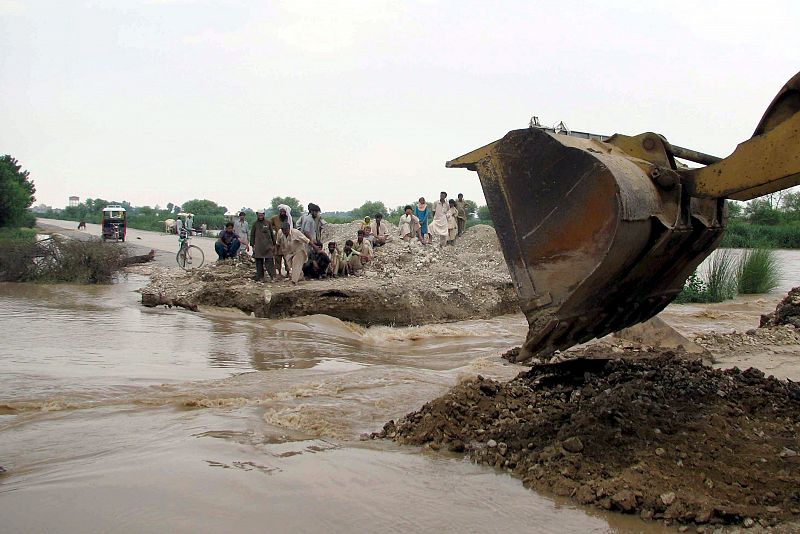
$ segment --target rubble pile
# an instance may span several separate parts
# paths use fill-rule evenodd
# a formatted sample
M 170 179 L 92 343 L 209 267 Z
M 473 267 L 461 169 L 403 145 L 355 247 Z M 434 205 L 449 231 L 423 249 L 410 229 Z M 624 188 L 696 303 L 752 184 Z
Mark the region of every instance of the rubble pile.
M 577 502 L 674 524 L 722 525 L 767 526 L 800 519 L 800 385 L 766 377 L 759 370 L 716 370 L 667 350 L 623 359 L 578 359 L 536 366 L 506 384 L 479 377 L 465 381 L 397 422 L 391 421 L 372 438 L 389 438 L 401 443 L 467 455 L 475 461 L 509 471 L 531 488 L 573 498 Z
M 152 270 L 150 284 L 141 290 L 143 305 L 218 306 L 238 308 L 259 317 L 280 318 L 320 313 L 363 324 L 413 325 L 489 317 L 518 311 L 517 299 L 494 229 L 485 225 L 477 225 L 467 230 L 455 245 L 441 249 L 415 241 L 405 242 L 396 237 L 384 246 L 375 248 L 374 257 L 357 276 L 305 281 L 294 287 L 287 281 L 267 284 L 253 281 L 254 267 L 249 262 L 237 260 L 214 262 L 187 273 L 173 269 Z M 334 240 L 343 248 L 345 239 L 355 239 L 359 223 L 329 224 L 323 230 L 323 243 Z
M 761 316 L 760 325 L 761 328 L 783 325 L 788 325 L 800 329 L 800 287 L 795 287 L 789 291 L 787 295 L 777 306 L 775 312 Z
M 761 328 L 749 330 L 744 333 L 735 332 L 725 333 L 712 332 L 698 335 L 694 338 L 694 342 L 703 347 L 710 350 L 717 349 L 728 350 L 752 347 L 761 347 L 765 345 L 781 346 L 790 345 L 800 345 L 800 330 L 790 325 L 784 325 L 767 328 Z

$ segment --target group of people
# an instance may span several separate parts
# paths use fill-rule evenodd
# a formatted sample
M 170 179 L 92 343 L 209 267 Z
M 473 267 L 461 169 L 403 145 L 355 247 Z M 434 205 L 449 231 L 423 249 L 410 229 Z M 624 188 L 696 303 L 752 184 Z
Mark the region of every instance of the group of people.
M 228 222 L 215 243 L 215 249 L 220 260 L 237 257 L 243 247 L 255 260 L 256 271 L 254 281 L 271 281 L 288 277 L 294 285 L 302 278 L 319 278 L 354 275 L 373 259 L 374 249 L 393 240 L 393 233 L 380 212 L 373 217 L 365 217 L 354 239 L 347 239 L 340 250 L 338 242 L 331 241 L 324 247 L 322 241 L 322 233 L 325 223 L 318 205 L 309 203 L 307 212 L 294 224 L 290 207 L 286 205 L 279 205 L 276 214 L 267 219 L 265 210 L 256 211 L 257 218 L 251 228 L 242 211 L 235 222 Z M 460 193 L 457 200 L 447 200 L 447 192 L 441 192 L 439 201 L 430 207 L 422 197 L 416 206 L 406 206 L 396 232 L 401 239 L 407 241 L 417 238 L 424 245 L 430 244 L 435 237 L 439 246 L 452 245 L 465 229 L 467 216 L 466 203 Z
M 402 239 L 409 240 L 416 238 L 424 244 L 430 244 L 435 239 L 439 246 L 454 245 L 456 238 L 462 235 L 466 227 L 467 213 L 467 204 L 462 194 L 458 194 L 458 200 L 448 199 L 446 192 L 441 192 L 439 200 L 430 206 L 422 196 L 415 206 L 405 206 L 404 214 L 400 216 L 399 232 Z

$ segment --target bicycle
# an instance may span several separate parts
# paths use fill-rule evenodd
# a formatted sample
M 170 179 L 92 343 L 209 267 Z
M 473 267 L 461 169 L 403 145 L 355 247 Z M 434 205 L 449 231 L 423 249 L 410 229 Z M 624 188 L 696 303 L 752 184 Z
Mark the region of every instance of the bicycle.
M 201 248 L 195 245 L 189 244 L 191 236 L 187 231 L 186 235 L 180 235 L 179 237 L 180 247 L 175 259 L 180 267 L 185 270 L 189 270 L 201 267 L 204 262 L 204 254 Z

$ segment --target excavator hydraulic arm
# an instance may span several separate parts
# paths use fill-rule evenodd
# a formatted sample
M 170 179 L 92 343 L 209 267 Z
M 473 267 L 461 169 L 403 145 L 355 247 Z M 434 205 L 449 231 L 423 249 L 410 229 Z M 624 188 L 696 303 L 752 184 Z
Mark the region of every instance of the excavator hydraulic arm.
M 752 138 L 740 144 L 729 157 L 722 159 L 669 144 L 662 136 L 651 132 L 635 136 L 574 134 L 538 127 L 512 131 L 501 139 L 446 163 L 447 167 L 462 167 L 477 171 L 512 278 L 530 327 L 518 361 L 549 354 L 649 319 L 661 311 L 680 292 L 687 277 L 719 245 L 726 223 L 726 198 L 745 200 L 800 184 L 800 72 L 783 87 L 765 113 Z M 676 164 L 675 157 L 707 165 L 696 169 Z

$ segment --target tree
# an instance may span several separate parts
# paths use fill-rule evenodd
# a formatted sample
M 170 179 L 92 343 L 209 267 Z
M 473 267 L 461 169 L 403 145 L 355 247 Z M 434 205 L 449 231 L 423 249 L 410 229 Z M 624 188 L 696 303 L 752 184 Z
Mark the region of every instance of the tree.
M 367 216 L 374 217 L 377 213 L 381 213 L 385 217 L 389 213 L 384 203 L 380 201 L 367 201 L 359 207 L 352 210 L 351 212 L 355 218 L 362 219 Z
M 272 198 L 269 211 L 269 216 L 277 214 L 279 205 L 284 204 L 290 208 L 292 216 L 296 219 L 304 210 L 299 200 L 293 197 L 286 196 L 288 197 L 276 197 Z
M 471 200 L 465 200 L 465 207 L 468 219 L 474 217 L 478 210 L 478 206 L 476 202 Z
M 792 216 L 800 215 L 800 192 L 789 192 L 784 196 L 783 201 L 783 208 L 785 212 L 794 215 Z
M 485 206 L 480 206 L 477 210 L 478 217 L 480 220 L 489 221 L 491 220 L 491 216 L 488 207 L 488 206 L 483 205 Z
M 190 200 L 183 203 L 182 208 L 184 212 L 203 215 L 224 215 L 227 211 L 226 207 L 217 205 L 215 202 L 205 199 L 201 200 L 195 198 L 194 200 Z
M 767 196 L 754 199 L 748 203 L 744 211 L 750 223 L 754 224 L 773 225 L 778 225 L 781 221 L 781 213 L 773 204 L 774 199 Z
M 389 212 L 388 217 L 397 218 L 399 221 L 399 217 L 403 215 L 405 212 L 405 205 L 400 205 L 395 208 Z
M 736 201 L 726 200 L 726 204 L 728 209 L 728 215 L 730 219 L 740 219 L 743 215 L 743 208 L 742 204 Z
M 22 170 L 17 160 L 9 155 L 0 156 L 0 227 L 22 225 L 28 222 L 27 210 L 33 203 L 35 199 L 35 188 L 27 170 Z
M 172 212 L 175 206 L 172 202 L 168 202 L 166 206 L 167 211 Z

